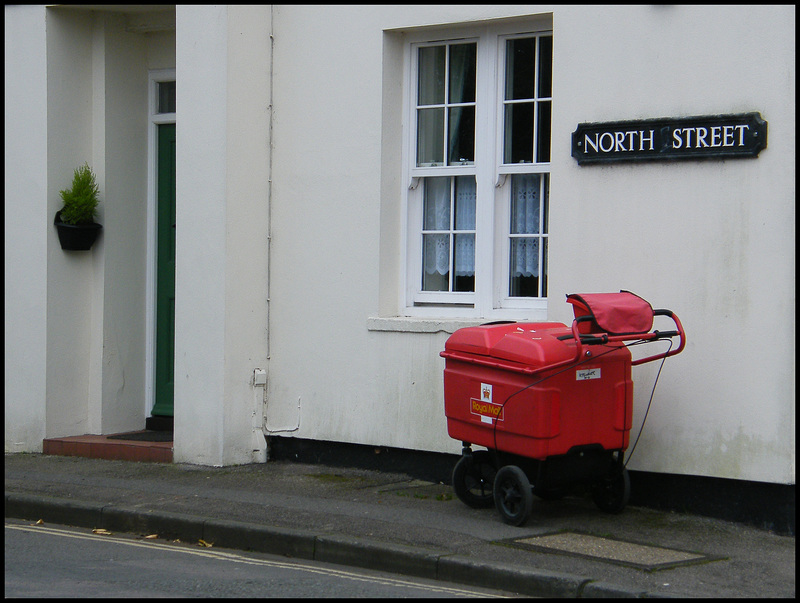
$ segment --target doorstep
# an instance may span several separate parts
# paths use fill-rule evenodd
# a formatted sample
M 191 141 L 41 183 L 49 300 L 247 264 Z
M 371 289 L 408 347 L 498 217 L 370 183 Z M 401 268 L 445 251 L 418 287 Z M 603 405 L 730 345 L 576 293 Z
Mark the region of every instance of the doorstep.
M 73 456 L 111 460 L 121 460 L 151 462 L 172 463 L 173 459 L 173 442 L 156 442 L 118 439 L 122 434 L 110 434 L 108 435 L 86 435 L 57 438 L 47 438 L 43 440 L 43 454 L 66 456 Z M 134 435 L 144 433 L 139 431 L 130 433 Z

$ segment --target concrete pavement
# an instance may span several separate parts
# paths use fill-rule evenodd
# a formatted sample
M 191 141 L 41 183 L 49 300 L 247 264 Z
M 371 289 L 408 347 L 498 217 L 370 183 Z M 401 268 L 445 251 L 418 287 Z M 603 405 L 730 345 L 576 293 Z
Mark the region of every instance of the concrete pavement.
M 619 516 L 600 512 L 588 498 L 570 497 L 557 501 L 536 501 L 530 520 L 522 527 L 507 526 L 494 509 L 471 509 L 456 498 L 449 485 L 420 481 L 404 474 L 280 461 L 216 469 L 189 465 L 105 460 L 35 454 L 5 454 L 6 517 L 95 528 L 195 542 L 201 539 L 218 547 L 257 551 L 382 570 L 545 597 L 795 597 L 795 538 L 719 520 L 628 506 Z

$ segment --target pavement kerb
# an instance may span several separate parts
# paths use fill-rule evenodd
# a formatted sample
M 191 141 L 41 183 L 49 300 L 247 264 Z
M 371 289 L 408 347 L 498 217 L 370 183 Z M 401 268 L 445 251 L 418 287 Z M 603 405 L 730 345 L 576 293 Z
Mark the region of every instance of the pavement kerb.
M 431 579 L 438 579 L 437 566 L 440 558 L 448 553 L 441 551 L 435 551 L 390 543 L 380 542 L 338 534 L 325 534 L 317 537 L 314 559 L 317 561 L 391 572 Z
M 204 540 L 216 546 L 240 550 L 247 550 L 270 554 L 281 555 L 292 558 L 314 560 L 317 534 L 311 531 L 287 528 L 281 528 L 260 524 L 247 524 L 243 522 L 230 520 L 206 519 L 204 525 Z
M 601 581 L 589 581 L 583 585 L 579 593 L 579 598 L 612 598 L 616 599 L 623 598 L 670 598 L 670 595 L 665 595 L 660 593 L 656 595 L 651 595 L 646 592 L 637 589 L 627 588 Z
M 240 550 L 249 550 L 323 562 L 364 568 L 487 588 L 516 592 L 527 596 L 570 598 L 639 598 L 653 595 L 582 577 L 489 562 L 450 553 L 364 539 L 334 533 L 320 534 L 311 531 L 273 527 L 230 520 L 212 519 L 190 515 L 35 495 L 5 492 L 5 517 L 46 522 L 88 528 L 98 528 L 136 534 L 158 534 L 160 538 L 177 539 L 187 543 L 203 540 L 216 546 Z
M 35 520 L 41 519 L 58 524 L 88 527 L 101 527 L 103 506 L 96 503 L 53 498 L 37 495 L 29 495 L 5 492 L 5 516 L 22 519 Z

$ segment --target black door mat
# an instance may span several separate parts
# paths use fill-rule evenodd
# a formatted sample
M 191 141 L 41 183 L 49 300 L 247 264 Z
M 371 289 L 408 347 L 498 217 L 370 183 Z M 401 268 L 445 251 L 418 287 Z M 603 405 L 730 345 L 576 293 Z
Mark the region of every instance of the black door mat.
M 136 432 L 117 434 L 108 436 L 108 439 L 113 440 L 144 441 L 147 442 L 169 442 L 173 441 L 173 431 L 139 431 L 141 432 Z
M 145 430 L 162 431 L 173 431 L 174 421 L 174 416 L 155 415 L 146 418 Z

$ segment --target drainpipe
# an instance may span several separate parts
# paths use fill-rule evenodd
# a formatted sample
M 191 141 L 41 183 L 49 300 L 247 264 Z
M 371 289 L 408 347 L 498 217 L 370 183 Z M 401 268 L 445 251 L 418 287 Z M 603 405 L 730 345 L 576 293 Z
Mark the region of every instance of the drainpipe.
M 273 163 L 273 79 L 274 57 L 273 14 L 273 5 L 270 5 L 270 22 L 269 27 L 270 49 L 269 74 L 268 135 L 269 153 L 268 164 L 267 219 L 267 249 L 268 257 L 266 290 L 267 318 L 266 351 L 267 364 L 269 364 L 270 356 L 270 336 L 271 330 L 270 325 L 271 315 L 270 298 L 271 292 L 270 285 L 272 260 L 271 243 L 271 218 Z
M 268 255 L 266 293 L 267 317 L 266 349 L 267 355 L 267 370 L 257 369 L 254 372 L 253 382 L 257 397 L 259 387 L 263 388 L 261 401 L 258 405 L 262 410 L 261 417 L 253 417 L 259 421 L 259 430 L 263 437 L 278 433 L 289 433 L 299 430 L 300 424 L 300 398 L 298 398 L 297 409 L 297 422 L 295 426 L 286 428 L 269 428 L 268 423 L 268 391 L 267 387 L 269 367 L 271 356 L 270 340 L 271 330 L 271 289 L 270 285 L 272 261 L 271 240 L 271 220 L 273 173 L 273 123 L 274 107 L 273 103 L 274 29 L 273 5 L 270 5 L 270 22 L 269 27 L 270 49 L 269 80 L 269 102 L 268 107 L 269 117 L 268 135 L 269 139 L 268 182 L 267 215 L 267 251 Z M 267 447 L 267 460 L 270 452 Z

